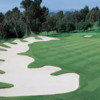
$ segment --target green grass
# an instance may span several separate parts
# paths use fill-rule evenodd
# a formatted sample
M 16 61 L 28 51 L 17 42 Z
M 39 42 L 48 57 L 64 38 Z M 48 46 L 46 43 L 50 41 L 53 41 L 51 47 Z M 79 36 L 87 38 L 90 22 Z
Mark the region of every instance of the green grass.
M 29 42 L 23 39 L 20 39 L 21 42 Z
M 34 33 L 30 35 L 30 37 L 34 37 L 36 39 L 42 39 L 37 36 L 39 35 L 35 35 Z
M 33 33 L 28 36 L 29 37 L 34 37 L 36 39 L 42 39 L 37 36 L 39 36 L 37 33 L 37 35 Z M 24 36 L 22 39 L 22 43 L 23 41 L 23 39 L 27 38 L 27 36 Z M 41 35 L 41 34 L 40 33 L 40 35 Z M 43 35 L 43 34 L 42 33 L 42 35 Z
M 6 60 L 0 59 L 0 62 L 4 62 Z
M 3 44 L 5 43 L 16 44 L 18 43 L 12 42 L 16 39 L 11 39 L 7 40 L 0 40 L 0 45 L 1 47 L 10 48 L 10 46 Z M 6 51 L 8 50 L 4 49 L 0 48 L 0 51 Z
M 1 70 L 0 69 L 0 74 L 5 74 L 5 72 Z
M 40 39 L 37 34 L 36 36 L 34 33 L 32 34 L 30 34 L 29 37 L 34 37 L 36 39 Z M 23 39 L 28 38 L 25 36 L 21 39 L 19 40 L 22 42 L 29 42 Z
M 12 42 L 8 42 L 8 43 L 13 44 L 18 44 L 16 42 L 10 41 Z
M 6 49 L 0 48 L 0 51 L 8 51 Z
M 0 45 L 1 47 L 10 48 L 10 47 L 2 43 L 0 43 Z
M 0 89 L 5 88 L 10 88 L 14 86 L 14 85 L 6 83 L 4 83 L 0 82 Z M 2 100 L 1 97 L 0 100 Z
M 25 55 L 35 58 L 35 62 L 30 64 L 28 67 L 30 68 L 41 67 L 45 65 L 48 65 L 57 66 L 61 68 L 62 68 L 62 70 L 58 72 L 54 73 L 51 74 L 56 75 L 58 75 L 64 73 L 70 73 L 74 72 L 80 75 L 80 85 L 79 89 L 73 92 L 69 93 L 55 95 L 43 96 L 32 96 L 14 97 L 1 97 L 0 100 L 99 100 L 100 96 L 100 39 L 98 38 L 99 32 L 100 31 L 95 31 L 91 32 L 87 32 L 64 34 L 57 35 L 57 34 L 52 36 L 58 38 L 61 40 L 56 40 L 45 42 L 39 42 L 33 43 L 29 45 L 30 49 L 25 53 L 22 54 Z M 84 38 L 83 36 L 88 34 L 93 35 L 93 37 L 89 38 Z

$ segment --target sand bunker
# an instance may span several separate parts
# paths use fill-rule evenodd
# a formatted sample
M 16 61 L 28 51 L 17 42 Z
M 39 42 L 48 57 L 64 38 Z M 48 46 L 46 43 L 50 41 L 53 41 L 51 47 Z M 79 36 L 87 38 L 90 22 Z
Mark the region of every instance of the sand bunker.
M 4 52 L 5 51 L 0 51 L 0 59 L 5 59 L 5 62 L 0 63 L 0 69 L 5 71 L 7 73 L 3 75 L 0 75 L 0 82 L 11 83 L 15 86 L 14 87 L 6 89 L 0 89 L 0 96 L 7 96 L 5 97 L 14 96 L 22 96 L 39 95 L 46 95 L 57 94 L 70 92 L 75 90 L 79 88 L 79 75 L 75 73 L 68 73 L 56 76 L 54 76 L 50 75 L 50 74 L 55 72 L 61 70 L 59 67 L 49 66 L 45 66 L 40 68 L 36 68 L 30 69 L 26 67 L 30 64 L 30 63 L 34 61 L 34 59 L 30 57 L 26 56 L 18 55 L 18 53 L 25 52 L 29 49 L 28 44 L 35 42 L 43 41 L 56 40 L 58 39 L 41 36 L 39 37 L 43 39 L 42 40 L 38 40 L 32 37 L 24 39 L 28 41 L 29 42 L 22 42 L 18 40 L 13 41 L 17 43 L 16 45 L 5 43 L 7 45 L 11 47 L 12 48 L 7 48 L 8 51 Z
M 86 35 L 83 37 L 92 37 L 94 35 Z

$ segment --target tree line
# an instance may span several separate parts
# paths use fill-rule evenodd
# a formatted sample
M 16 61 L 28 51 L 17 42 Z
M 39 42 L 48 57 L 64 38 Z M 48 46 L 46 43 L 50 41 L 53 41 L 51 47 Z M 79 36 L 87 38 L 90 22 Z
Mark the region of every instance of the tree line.
M 71 12 L 67 11 L 64 15 L 63 11 L 59 11 L 59 12 L 51 16 L 49 14 L 46 18 L 46 20 L 47 21 L 44 23 L 48 25 L 44 25 L 48 27 L 45 27 L 48 33 L 49 30 L 50 31 L 55 30 L 60 33 L 67 32 L 71 32 L 75 30 L 80 30 L 85 31 L 89 28 L 91 28 L 94 24 L 99 23 L 97 24 L 100 28 L 100 11 L 99 7 L 92 8 L 90 11 L 88 6 L 85 6 L 84 8 L 79 11 L 75 11 Z
M 4 15 L 1 11 L 0 16 L 0 38 L 4 39 L 5 38 L 16 38 L 14 37 L 20 38 L 24 36 L 24 35 L 28 36 L 28 35 L 33 33 L 34 32 L 35 34 L 39 34 L 40 31 L 41 33 L 42 27 L 42 22 L 43 24 L 46 20 L 46 16 L 47 16 L 49 11 L 47 10 L 49 9 L 44 6 L 45 7 L 41 7 L 42 0 L 24 0 L 19 4 L 21 4 L 21 8 L 25 9 L 24 10 L 23 12 L 19 11 L 21 10 L 16 7 L 11 10 L 7 11 Z
M 49 13 L 49 9 L 46 7 L 45 6 L 41 7 L 42 0 L 22 0 L 22 2 L 20 4 L 22 9 L 24 9 L 24 11 L 22 12 L 16 7 L 11 10 L 7 11 L 4 15 L 1 11 L 0 14 L 0 39 L 11 38 L 20 38 L 24 36 L 25 35 L 27 36 L 33 33 L 38 34 L 41 32 L 46 31 L 48 35 L 49 30 L 50 31 L 56 31 L 60 33 L 66 32 L 70 32 L 76 30 L 81 30 L 85 31 L 86 30 L 90 27 L 91 27 L 97 22 L 98 22 L 98 26 L 100 26 L 100 9 L 97 7 L 96 7 L 92 9 L 90 11 L 88 6 L 87 6 L 79 11 L 70 12 L 66 12 L 64 15 L 63 11 L 59 11 L 59 12 L 53 15 L 50 15 Z

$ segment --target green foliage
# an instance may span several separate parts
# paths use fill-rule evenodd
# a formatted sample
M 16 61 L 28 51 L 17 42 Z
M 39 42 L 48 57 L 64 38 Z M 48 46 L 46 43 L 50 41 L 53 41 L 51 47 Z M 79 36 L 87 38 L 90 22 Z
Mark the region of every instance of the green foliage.
M 82 21 L 78 23 L 77 28 L 79 30 L 81 30 L 86 31 L 87 29 L 92 27 L 92 24 L 88 21 Z
M 81 20 L 85 20 L 87 15 L 89 12 L 89 7 L 87 6 L 85 6 L 85 8 L 80 10 L 81 18 Z
M 99 18 L 100 20 L 100 9 L 97 7 L 93 8 L 92 9 L 87 15 L 86 18 L 90 21 L 94 23 L 94 22 L 98 21 Z
M 46 6 L 42 7 L 40 6 L 42 2 L 42 0 L 33 0 L 35 1 L 29 0 L 23 0 L 21 3 L 23 9 L 24 7 L 25 11 L 23 14 L 23 21 L 25 25 L 26 35 L 28 35 L 32 32 L 35 32 L 37 35 L 40 31 L 41 33 L 42 23 L 44 23 L 46 19 L 46 17 L 48 14 L 48 8 L 44 7 Z
M 100 18 L 97 23 L 97 26 L 100 27 Z
M 59 25 L 59 30 L 58 28 L 59 32 L 63 33 L 66 32 L 66 22 L 62 20 Z
M 73 31 L 74 29 L 75 31 L 75 25 L 72 23 L 67 23 L 66 27 L 66 31 L 69 32 Z
M 46 6 L 41 7 L 42 0 L 23 0 L 21 3 L 21 8 L 25 9 L 23 10 L 25 11 L 21 13 L 21 11 L 16 7 L 11 10 L 7 11 L 5 15 L 2 14 L 4 13 L 0 13 L 0 39 L 11 38 L 21 38 L 25 35 L 28 36 L 32 33 L 39 34 L 43 31 L 46 31 L 48 36 L 48 32 L 57 30 L 55 31 L 62 33 L 67 31 L 68 32 L 75 30 L 75 26 L 77 26 L 77 29 L 80 30 L 87 30 L 87 28 L 91 27 L 92 24 L 90 23 L 94 23 L 93 24 L 98 21 L 99 18 L 100 20 L 100 9 L 97 7 L 94 8 L 90 10 L 88 6 L 86 6 L 82 9 L 80 11 L 66 12 L 64 15 L 63 11 L 60 11 L 51 16 L 49 14 L 49 9 L 45 7 Z M 84 24 L 82 26 L 81 22 L 82 23 Z M 85 22 L 82 22 L 83 20 Z M 66 22 L 66 27 L 65 25 Z M 74 22 L 74 26 L 73 24 Z M 88 20 L 90 21 L 87 21 Z
M 6 24 L 4 28 L 5 28 L 5 38 L 16 38 L 16 34 L 14 29 L 12 25 L 10 24 Z M 17 37 L 19 37 L 20 38 L 24 36 L 24 29 L 23 24 L 19 23 L 16 25 Z
M 74 30 L 75 30 L 75 25 L 72 23 L 71 22 L 67 23 L 65 22 L 67 21 L 62 20 L 59 25 L 58 31 L 59 30 L 58 32 L 62 33 L 66 32 L 70 32 Z

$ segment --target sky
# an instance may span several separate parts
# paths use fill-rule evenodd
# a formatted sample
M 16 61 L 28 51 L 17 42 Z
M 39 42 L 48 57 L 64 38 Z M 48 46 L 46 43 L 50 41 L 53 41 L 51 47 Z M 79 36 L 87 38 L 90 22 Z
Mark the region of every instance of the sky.
M 51 10 L 49 11 L 63 10 L 69 10 L 74 9 L 78 10 L 85 7 L 87 5 L 88 5 L 90 9 L 96 6 L 98 6 L 100 9 L 100 0 L 43 0 L 43 1 L 41 6 L 45 6 L 49 8 Z M 23 0 L 0 0 L 0 12 L 5 12 L 9 10 L 10 10 L 16 6 L 20 8 L 20 2 Z

